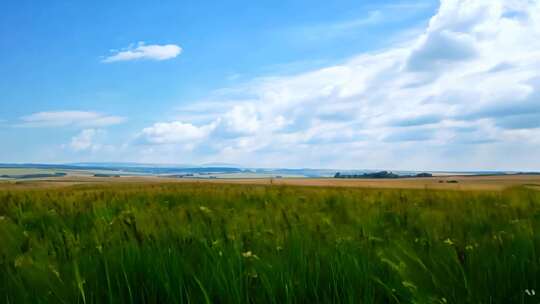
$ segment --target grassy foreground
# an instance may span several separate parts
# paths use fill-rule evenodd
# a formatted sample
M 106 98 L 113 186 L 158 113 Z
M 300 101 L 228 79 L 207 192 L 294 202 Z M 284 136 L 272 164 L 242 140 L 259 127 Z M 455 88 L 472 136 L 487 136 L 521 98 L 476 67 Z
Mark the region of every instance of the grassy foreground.
M 139 185 L 80 186 L 58 189 L 0 190 L 0 302 L 7 303 L 366 303 L 539 303 L 540 297 L 540 191 L 519 188 L 498 192 L 478 192 L 419 190 L 391 190 L 202 184 Z

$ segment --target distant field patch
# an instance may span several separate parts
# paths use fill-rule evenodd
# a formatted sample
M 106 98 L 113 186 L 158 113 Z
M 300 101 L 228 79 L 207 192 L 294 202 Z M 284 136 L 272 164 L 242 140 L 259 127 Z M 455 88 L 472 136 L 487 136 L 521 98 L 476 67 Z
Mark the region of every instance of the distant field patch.
M 39 174 L 52 174 L 56 172 L 59 172 L 59 170 L 46 169 L 42 169 L 22 168 L 0 168 L 0 175 L 18 175 Z

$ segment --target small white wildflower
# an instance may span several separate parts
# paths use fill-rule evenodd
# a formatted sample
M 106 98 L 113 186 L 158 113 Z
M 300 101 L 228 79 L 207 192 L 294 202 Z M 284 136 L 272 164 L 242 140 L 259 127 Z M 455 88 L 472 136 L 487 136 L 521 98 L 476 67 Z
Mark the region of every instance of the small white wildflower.
M 49 268 L 54 275 L 59 279 L 61 278 L 60 275 L 60 274 L 56 268 L 54 266 L 50 265 L 49 264 Z
M 258 256 L 254 254 L 250 251 L 249 251 L 242 253 L 242 256 L 247 259 L 254 259 L 258 260 L 259 258 Z
M 534 289 L 528 290 L 530 289 L 525 289 L 525 293 L 529 296 L 535 296 L 535 291 Z
M 202 206 L 199 207 L 200 211 L 201 211 L 205 213 L 210 213 L 211 211 L 208 207 Z

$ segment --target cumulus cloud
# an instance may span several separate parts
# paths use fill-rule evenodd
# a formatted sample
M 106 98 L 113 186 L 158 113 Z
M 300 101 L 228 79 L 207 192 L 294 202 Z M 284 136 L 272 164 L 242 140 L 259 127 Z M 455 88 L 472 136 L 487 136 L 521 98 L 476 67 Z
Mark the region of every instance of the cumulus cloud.
M 447 31 L 440 31 L 425 35 L 411 53 L 406 63 L 409 69 L 414 70 L 431 70 L 440 68 L 444 68 L 453 63 L 473 58 L 477 53 L 475 46 L 475 41 L 469 35 Z
M 69 146 L 72 149 L 76 151 L 95 150 L 99 149 L 100 145 L 94 143 L 94 140 L 99 131 L 94 129 L 85 129 L 71 139 Z
M 232 135 L 245 134 L 254 134 L 259 130 L 261 122 L 259 119 L 257 109 L 254 104 L 246 104 L 242 105 L 236 105 L 225 114 L 222 120 L 219 121 L 223 127 L 225 131 L 231 133 Z
M 88 128 L 97 127 L 103 127 L 123 123 L 126 119 L 123 117 L 103 114 L 95 112 L 83 111 L 51 111 L 47 112 L 38 112 L 27 116 L 21 117 L 21 123 L 17 126 L 32 127 L 54 127 L 71 126 Z
M 139 43 L 135 45 L 131 45 L 123 50 L 113 50 L 110 52 L 114 53 L 102 60 L 105 63 L 110 63 L 122 61 L 145 60 L 150 60 L 161 61 L 171 59 L 176 57 L 181 54 L 182 50 L 180 46 L 174 44 L 160 45 L 147 45 L 143 42 L 139 42 Z
M 516 152 L 516 143 L 523 150 L 538 151 L 540 144 L 535 138 L 540 132 L 537 120 L 540 107 L 540 2 L 527 0 L 442 0 L 438 11 L 420 36 L 384 50 L 360 54 L 337 65 L 294 75 L 258 78 L 239 86 L 220 91 L 209 104 L 225 101 L 226 108 L 213 111 L 210 106 L 204 117 L 210 124 L 192 125 L 190 121 L 161 125 L 166 130 L 173 129 L 175 136 L 156 131 L 159 123 L 142 132 L 156 143 L 174 141 L 178 138 L 205 139 L 197 141 L 221 161 L 260 165 L 317 166 L 336 166 L 374 168 L 435 168 L 473 169 L 490 164 L 494 168 L 525 168 L 533 160 L 540 164 L 540 158 Z M 519 160 L 508 158 L 508 151 L 524 157 Z
M 156 144 L 190 144 L 205 139 L 215 127 L 215 124 L 211 124 L 202 126 L 196 126 L 190 123 L 185 123 L 177 121 L 175 122 L 171 122 L 157 123 L 149 127 L 143 129 L 139 136 L 149 143 Z

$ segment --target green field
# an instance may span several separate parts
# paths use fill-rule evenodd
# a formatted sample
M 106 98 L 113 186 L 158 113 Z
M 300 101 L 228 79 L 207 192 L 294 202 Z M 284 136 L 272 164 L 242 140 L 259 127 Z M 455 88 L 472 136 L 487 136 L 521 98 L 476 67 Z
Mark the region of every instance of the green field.
M 120 185 L 78 186 L 52 189 L 0 189 L 0 302 L 5 303 L 538 303 L 540 290 L 540 192 L 530 189 L 516 188 L 498 192 L 329 188 L 203 184 Z
M 16 175 L 37 174 L 52 174 L 56 172 L 59 172 L 59 170 L 45 169 L 22 168 L 0 168 L 0 175 Z

